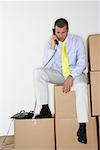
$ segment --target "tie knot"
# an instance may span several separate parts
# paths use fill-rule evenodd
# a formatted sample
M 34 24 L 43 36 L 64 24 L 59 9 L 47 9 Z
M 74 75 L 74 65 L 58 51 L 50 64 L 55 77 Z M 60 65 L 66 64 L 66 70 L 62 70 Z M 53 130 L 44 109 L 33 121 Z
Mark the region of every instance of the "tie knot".
M 63 48 L 66 44 L 66 41 L 65 41 L 61 43 L 62 45 Z
M 67 49 L 66 48 L 66 42 L 65 41 L 61 43 L 62 49 L 63 50 Z

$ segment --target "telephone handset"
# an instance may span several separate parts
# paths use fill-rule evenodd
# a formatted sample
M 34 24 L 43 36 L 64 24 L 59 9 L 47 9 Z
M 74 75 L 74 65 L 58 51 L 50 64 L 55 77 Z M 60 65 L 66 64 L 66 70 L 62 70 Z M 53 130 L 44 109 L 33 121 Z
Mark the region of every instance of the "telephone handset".
M 53 35 L 55 35 L 55 29 L 53 27 Z M 55 42 L 58 46 L 58 41 L 56 40 L 55 41 Z

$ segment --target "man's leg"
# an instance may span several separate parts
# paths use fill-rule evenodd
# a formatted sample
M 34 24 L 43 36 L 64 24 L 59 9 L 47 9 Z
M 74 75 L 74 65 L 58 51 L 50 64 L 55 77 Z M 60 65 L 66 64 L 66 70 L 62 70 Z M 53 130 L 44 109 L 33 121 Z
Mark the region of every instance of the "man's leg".
M 64 83 L 65 79 L 61 73 L 55 70 L 53 70 L 46 68 L 39 68 L 35 70 L 34 74 L 35 94 L 36 100 L 37 102 L 35 112 L 35 116 L 39 114 L 40 114 L 41 110 L 41 109 L 43 110 L 42 113 L 45 114 L 45 109 L 47 112 L 48 107 L 47 105 L 49 102 L 49 95 L 48 84 L 49 82 L 55 84 L 60 84 Z M 44 109 L 42 109 L 43 106 Z M 49 109 L 48 112 L 49 114 Z
M 76 103 L 77 117 L 79 124 L 79 128 L 77 133 L 78 139 L 78 141 L 86 144 L 87 143 L 86 130 L 86 124 L 88 121 L 88 100 L 87 85 L 87 80 L 85 75 L 83 74 L 79 76 L 74 79 L 73 84 L 73 88 L 75 91 L 76 99 Z

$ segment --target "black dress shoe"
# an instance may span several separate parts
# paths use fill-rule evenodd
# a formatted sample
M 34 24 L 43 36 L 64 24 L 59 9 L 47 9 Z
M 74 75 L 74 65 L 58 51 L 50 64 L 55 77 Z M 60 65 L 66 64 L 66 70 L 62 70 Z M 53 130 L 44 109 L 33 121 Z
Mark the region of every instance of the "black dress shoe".
M 86 131 L 86 125 L 83 125 L 82 127 L 81 125 L 77 132 L 78 140 L 78 141 L 82 143 L 87 144 L 87 140 Z
M 87 139 L 84 135 L 83 137 L 78 137 L 78 140 L 80 143 L 87 144 Z
M 35 116 L 35 119 L 44 118 L 52 118 L 52 115 L 50 110 L 48 106 L 48 104 L 44 105 L 42 105 L 42 110 L 41 108 L 40 114 Z

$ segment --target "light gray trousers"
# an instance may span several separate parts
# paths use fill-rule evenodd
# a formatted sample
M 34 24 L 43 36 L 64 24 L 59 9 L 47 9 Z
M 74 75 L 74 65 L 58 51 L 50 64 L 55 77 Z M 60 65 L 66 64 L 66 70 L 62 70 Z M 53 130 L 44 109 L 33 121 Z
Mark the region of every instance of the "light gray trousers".
M 36 109 L 41 108 L 41 106 L 45 104 L 49 104 L 49 94 L 48 83 L 58 84 L 59 85 L 64 83 L 65 79 L 63 75 L 59 72 L 56 70 L 54 70 L 46 68 L 39 68 L 35 69 L 34 73 L 35 95 L 37 103 L 36 105 Z M 77 118 L 78 122 L 88 122 L 88 102 L 87 85 L 87 79 L 85 74 L 81 74 L 81 75 L 76 77 L 73 81 L 73 84 L 71 90 L 73 90 L 75 91 L 76 99 L 76 104 Z

